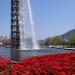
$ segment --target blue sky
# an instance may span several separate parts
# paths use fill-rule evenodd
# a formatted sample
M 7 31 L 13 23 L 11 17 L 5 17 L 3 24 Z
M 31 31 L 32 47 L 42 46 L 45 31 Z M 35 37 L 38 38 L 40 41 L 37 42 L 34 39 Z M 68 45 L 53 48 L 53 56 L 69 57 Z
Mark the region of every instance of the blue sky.
M 35 27 L 37 35 L 38 36 L 41 38 L 45 38 L 49 36 L 61 35 L 62 34 L 70 30 L 75 28 L 75 0 L 30 0 L 31 2 L 33 17 L 33 18 L 35 22 Z M 0 0 L 0 35 L 8 35 L 9 37 L 10 27 L 10 0 Z

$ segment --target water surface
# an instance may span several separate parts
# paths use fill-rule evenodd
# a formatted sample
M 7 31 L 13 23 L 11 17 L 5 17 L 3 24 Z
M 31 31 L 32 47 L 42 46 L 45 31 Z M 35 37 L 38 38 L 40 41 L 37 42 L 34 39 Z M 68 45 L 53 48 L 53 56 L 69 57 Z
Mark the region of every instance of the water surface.
M 21 50 L 20 53 L 21 58 L 31 57 L 34 56 L 38 56 L 42 55 L 51 54 L 62 53 L 66 53 L 75 52 L 75 51 L 62 49 L 51 48 L 47 48 L 47 49 L 33 50 Z M 2 57 L 10 59 L 10 50 L 11 52 L 10 48 L 8 48 L 0 47 L 0 56 L 2 56 Z

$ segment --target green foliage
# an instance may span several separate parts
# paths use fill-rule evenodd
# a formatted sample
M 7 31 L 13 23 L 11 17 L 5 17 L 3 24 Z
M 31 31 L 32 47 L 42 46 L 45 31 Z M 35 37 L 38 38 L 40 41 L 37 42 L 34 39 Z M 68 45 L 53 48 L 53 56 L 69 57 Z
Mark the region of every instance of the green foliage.
M 72 46 L 70 47 L 75 47 L 75 35 L 71 36 L 68 40 L 68 45 Z
M 43 40 L 40 41 L 40 45 L 44 46 L 55 45 L 64 45 L 68 47 L 75 47 L 75 35 L 70 35 L 72 36 L 68 39 L 66 39 L 66 40 L 59 37 L 58 36 L 50 38 L 49 36 L 47 39 Z
M 50 45 L 61 45 L 62 43 L 61 39 L 58 37 L 54 37 L 50 39 L 49 42 Z

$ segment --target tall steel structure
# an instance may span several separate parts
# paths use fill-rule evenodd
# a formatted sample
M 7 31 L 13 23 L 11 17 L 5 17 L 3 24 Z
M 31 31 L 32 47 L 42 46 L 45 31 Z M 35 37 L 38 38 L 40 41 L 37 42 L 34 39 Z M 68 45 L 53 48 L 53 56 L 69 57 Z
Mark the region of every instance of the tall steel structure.
M 10 59 L 14 61 L 18 61 L 20 58 L 20 50 L 17 49 L 20 49 L 20 31 L 19 18 L 19 2 L 20 4 L 19 0 L 11 0 L 11 58 Z
M 14 49 L 19 49 L 20 47 L 20 28 L 19 25 L 20 27 L 19 22 L 19 0 L 11 0 L 11 48 Z

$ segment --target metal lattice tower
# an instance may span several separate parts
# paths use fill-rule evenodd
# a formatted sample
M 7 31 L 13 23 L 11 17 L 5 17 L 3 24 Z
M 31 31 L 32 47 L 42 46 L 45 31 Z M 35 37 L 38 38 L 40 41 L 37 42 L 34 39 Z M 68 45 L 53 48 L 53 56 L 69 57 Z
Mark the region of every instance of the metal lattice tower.
M 11 48 L 20 49 L 22 44 L 24 43 L 24 28 L 23 30 L 24 26 L 24 6 L 25 0 L 11 0 Z
M 16 61 L 18 61 L 20 58 L 20 50 L 18 49 L 20 49 L 24 42 L 24 28 L 23 30 L 24 26 L 24 21 L 23 23 L 24 19 L 24 12 L 23 14 L 24 10 L 24 0 L 11 0 L 11 60 Z M 22 41 L 23 43 L 21 43 Z
M 19 49 L 20 47 L 20 33 L 19 20 L 19 0 L 11 0 L 11 48 L 14 49 Z

